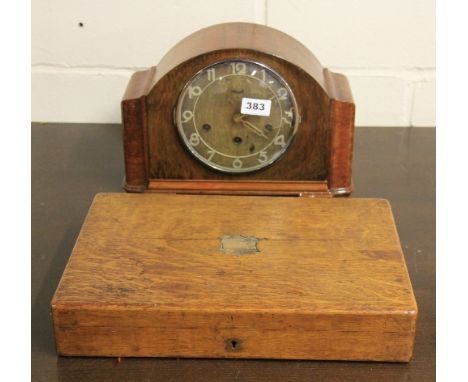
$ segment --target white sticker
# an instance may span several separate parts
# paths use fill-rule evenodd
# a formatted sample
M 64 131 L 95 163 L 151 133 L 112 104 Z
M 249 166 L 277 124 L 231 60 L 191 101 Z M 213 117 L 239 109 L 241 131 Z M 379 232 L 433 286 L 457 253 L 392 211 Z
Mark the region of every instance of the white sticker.
M 262 99 L 242 98 L 241 110 L 241 114 L 253 115 L 266 116 L 270 116 L 271 100 L 266 99 Z

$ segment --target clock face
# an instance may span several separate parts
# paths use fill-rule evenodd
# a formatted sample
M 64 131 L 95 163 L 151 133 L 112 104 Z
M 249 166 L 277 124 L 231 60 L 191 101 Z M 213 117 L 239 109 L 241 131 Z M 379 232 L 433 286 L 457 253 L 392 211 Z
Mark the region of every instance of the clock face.
M 221 62 L 210 66 L 200 71 L 186 84 L 179 98 L 175 116 L 178 130 L 183 142 L 193 155 L 205 164 L 217 170 L 232 173 L 241 173 L 254 171 L 266 167 L 280 158 L 288 148 L 296 132 L 299 119 L 295 98 L 287 83 L 277 74 L 265 66 L 249 61 L 234 60 Z

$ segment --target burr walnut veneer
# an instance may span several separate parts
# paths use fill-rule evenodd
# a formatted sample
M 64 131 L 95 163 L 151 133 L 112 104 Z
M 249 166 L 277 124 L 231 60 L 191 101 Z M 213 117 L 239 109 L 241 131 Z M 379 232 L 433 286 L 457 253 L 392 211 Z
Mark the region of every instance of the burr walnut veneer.
M 353 360 L 408 361 L 412 355 L 417 308 L 388 201 L 376 199 L 339 199 L 204 195 L 136 194 L 117 193 L 96 195 L 52 302 L 52 310 L 57 349 L 60 355 L 91 356 L 144 356 Z

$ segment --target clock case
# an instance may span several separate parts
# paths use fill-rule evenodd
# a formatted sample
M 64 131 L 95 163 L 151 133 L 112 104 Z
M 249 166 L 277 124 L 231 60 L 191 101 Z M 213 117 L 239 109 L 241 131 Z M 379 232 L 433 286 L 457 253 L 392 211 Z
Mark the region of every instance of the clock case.
M 124 187 L 127 192 L 168 192 L 187 193 L 320 196 L 325 197 L 350 195 L 352 188 L 351 168 L 352 160 L 355 106 L 346 76 L 324 69 L 311 52 L 300 43 L 286 34 L 265 26 L 246 23 L 227 23 L 206 28 L 194 33 L 173 47 L 162 59 L 156 67 L 136 72 L 131 78 L 121 104 L 124 133 L 125 175 Z M 297 101 L 300 123 L 294 140 L 284 155 L 269 167 L 250 173 L 234 174 L 222 173 L 201 163 L 182 144 L 175 125 L 174 112 L 180 93 L 187 82 L 200 70 L 215 63 L 229 60 L 242 60 L 255 62 L 266 66 L 281 76 L 291 88 Z

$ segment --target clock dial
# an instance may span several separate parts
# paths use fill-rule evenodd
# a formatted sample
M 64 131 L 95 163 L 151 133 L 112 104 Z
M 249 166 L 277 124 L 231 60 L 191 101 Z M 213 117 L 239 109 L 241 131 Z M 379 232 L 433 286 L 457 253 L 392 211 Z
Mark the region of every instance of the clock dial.
M 265 66 L 250 61 L 225 61 L 208 67 L 197 73 L 186 85 L 180 95 L 176 111 L 176 120 L 178 131 L 184 143 L 193 155 L 208 166 L 224 172 L 237 173 L 254 171 L 269 165 L 279 159 L 284 154 L 291 142 L 297 129 L 298 119 L 296 102 L 293 94 L 286 82 L 277 74 Z

